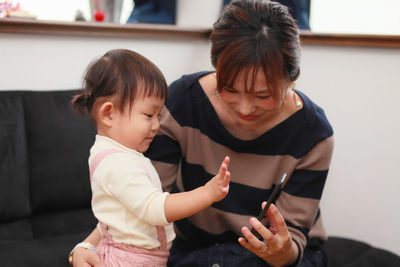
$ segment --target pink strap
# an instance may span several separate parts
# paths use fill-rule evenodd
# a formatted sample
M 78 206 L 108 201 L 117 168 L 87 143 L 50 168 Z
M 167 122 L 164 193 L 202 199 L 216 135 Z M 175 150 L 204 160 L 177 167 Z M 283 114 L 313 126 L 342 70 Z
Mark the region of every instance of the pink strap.
M 90 165 L 90 182 L 92 182 L 92 180 L 93 174 L 98 165 L 103 159 L 109 155 L 116 153 L 124 153 L 123 151 L 116 149 L 106 149 L 108 150 L 104 150 L 97 154 L 91 162 Z
M 98 226 L 101 229 L 99 229 L 101 233 L 101 234 L 106 240 L 113 241 L 113 240 L 111 236 L 107 230 L 105 226 L 101 221 L 100 223 L 99 221 Z
M 116 149 L 108 149 L 102 151 L 96 155 L 93 159 L 90 164 L 90 182 L 92 182 L 93 173 L 99 164 L 103 159 L 109 155 L 116 153 L 125 153 L 124 151 Z M 165 228 L 161 226 L 156 226 L 158 237 L 158 239 L 160 243 L 160 249 L 166 249 L 167 247 L 167 241 Z M 102 222 L 99 222 L 100 226 L 101 229 L 104 235 L 106 235 L 107 239 L 113 240 L 112 239 Z
M 160 243 L 160 249 L 167 249 L 167 241 L 165 227 L 160 226 L 156 226 L 158 237 L 158 239 Z

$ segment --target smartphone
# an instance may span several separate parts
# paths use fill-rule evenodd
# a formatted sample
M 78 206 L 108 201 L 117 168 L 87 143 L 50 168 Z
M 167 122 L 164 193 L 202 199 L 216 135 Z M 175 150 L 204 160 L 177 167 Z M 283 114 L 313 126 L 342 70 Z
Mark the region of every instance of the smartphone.
M 288 174 L 284 173 L 279 181 L 274 188 L 273 192 L 270 195 L 265 206 L 259 214 L 257 218 L 260 221 L 264 218 L 267 211 L 271 203 L 275 202 L 275 201 L 283 187 L 286 180 L 287 175 Z M 252 227 L 251 231 L 257 238 L 262 239 L 262 238 L 257 231 L 253 228 Z

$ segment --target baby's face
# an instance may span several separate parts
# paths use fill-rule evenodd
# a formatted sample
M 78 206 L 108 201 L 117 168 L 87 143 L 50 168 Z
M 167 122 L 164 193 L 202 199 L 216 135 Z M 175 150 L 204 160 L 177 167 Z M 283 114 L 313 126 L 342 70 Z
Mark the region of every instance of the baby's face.
M 116 111 L 113 120 L 115 120 L 112 126 L 115 129 L 112 129 L 113 136 L 111 137 L 122 145 L 140 152 L 145 152 L 148 148 L 160 126 L 159 120 L 160 114 L 164 104 L 164 99 L 153 96 L 147 97 L 139 98 L 129 108 L 129 104 L 126 105 L 124 112 Z

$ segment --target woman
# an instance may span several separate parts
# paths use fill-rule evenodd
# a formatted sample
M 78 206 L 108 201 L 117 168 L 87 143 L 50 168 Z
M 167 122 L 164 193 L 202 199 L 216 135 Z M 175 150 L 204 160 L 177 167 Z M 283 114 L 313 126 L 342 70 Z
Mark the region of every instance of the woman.
M 170 85 L 168 98 L 162 116 L 159 134 L 152 144 L 147 154 L 153 161 L 163 183 L 164 189 L 174 192 L 186 191 L 204 183 L 204 177 L 213 177 L 214 162 L 225 154 L 231 158 L 231 175 L 230 192 L 224 200 L 193 216 L 175 223 L 176 237 L 167 266 L 296 266 L 326 266 L 326 258 L 320 247 L 326 237 L 319 210 L 319 203 L 327 175 L 333 150 L 333 131 L 323 111 L 304 94 L 294 89 L 294 84 L 300 73 L 300 45 L 298 27 L 286 8 L 275 2 L 259 0 L 238 0 L 228 4 L 215 24 L 210 38 L 212 43 L 211 56 L 216 72 L 202 72 L 184 76 Z M 259 221 L 255 218 L 261 209 L 260 205 L 268 196 L 284 172 L 288 174 L 288 180 L 279 197 L 266 213 L 269 223 Z M 73 253 L 74 266 L 99 262 L 98 257 L 91 251 L 80 248 Z M 86 240 L 96 245 L 100 236 L 95 230 Z M 249 231 L 251 226 L 262 236 L 261 241 Z

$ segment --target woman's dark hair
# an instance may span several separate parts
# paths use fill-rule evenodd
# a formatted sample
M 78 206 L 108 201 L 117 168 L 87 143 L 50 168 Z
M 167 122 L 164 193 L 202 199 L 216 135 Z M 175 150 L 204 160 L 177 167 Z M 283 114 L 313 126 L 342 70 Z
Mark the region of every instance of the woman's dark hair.
M 225 6 L 219 18 L 215 23 L 210 38 L 212 44 L 211 51 L 211 58 L 217 74 L 217 89 L 221 90 L 224 86 L 231 86 L 240 72 L 244 71 L 245 77 L 252 75 L 251 87 L 245 89 L 250 93 L 253 89 L 255 79 L 258 69 L 262 69 L 267 80 L 268 86 L 273 97 L 281 100 L 289 82 L 296 80 L 300 73 L 300 56 L 301 52 L 298 26 L 286 7 L 276 2 L 264 0 L 235 0 Z
M 143 56 L 130 50 L 118 49 L 109 51 L 101 57 L 93 61 L 88 67 L 85 73 L 83 83 L 83 88 L 80 93 L 74 96 L 72 100 L 72 107 L 76 110 L 82 113 L 91 112 L 96 99 L 100 97 L 112 97 L 112 101 L 122 113 L 126 104 L 132 105 L 137 96 L 154 96 L 165 99 L 167 95 L 167 85 L 164 77 L 160 70 L 149 60 Z

